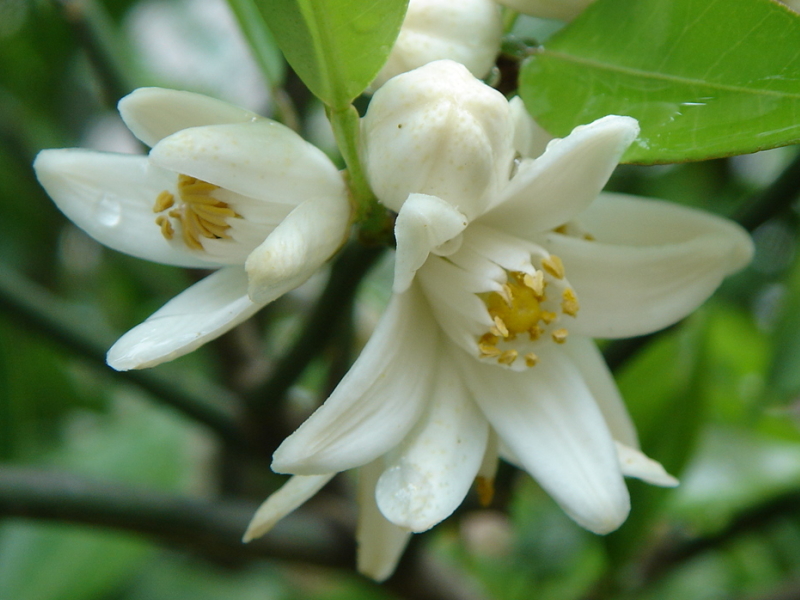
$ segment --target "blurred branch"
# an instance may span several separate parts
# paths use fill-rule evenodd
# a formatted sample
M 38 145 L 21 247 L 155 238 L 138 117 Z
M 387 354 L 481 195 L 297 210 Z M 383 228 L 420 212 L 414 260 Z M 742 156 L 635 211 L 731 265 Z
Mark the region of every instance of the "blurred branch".
M 688 539 L 669 538 L 655 548 L 643 558 L 640 568 L 644 585 L 649 585 L 658 580 L 680 564 L 684 563 L 709 550 L 718 549 L 742 535 L 761 530 L 789 516 L 796 517 L 800 516 L 800 492 L 795 491 L 775 497 L 760 505 L 745 510 L 731 520 L 725 528 L 710 535 Z
M 244 545 L 241 538 L 257 506 L 240 502 L 215 502 L 95 480 L 68 473 L 3 466 L 0 470 L 0 516 L 54 520 L 113 528 L 146 535 L 162 543 L 178 546 L 210 559 L 226 563 L 242 560 L 263 559 L 291 560 L 327 566 L 351 567 L 354 546 L 350 539 L 322 520 L 307 515 L 293 514 L 283 520 L 268 536 Z
M 106 350 L 115 337 L 100 327 L 87 326 L 86 315 L 5 266 L 0 265 L 0 308 L 44 336 L 64 346 L 74 353 L 88 359 L 97 365 L 105 365 Z M 189 390 L 178 374 L 151 370 L 118 372 L 115 376 L 131 381 L 163 402 L 208 427 L 230 446 L 242 449 L 250 449 L 243 434 L 238 425 L 237 415 L 231 407 L 236 406 L 236 401 L 222 402 L 232 398 L 232 393 L 206 382 Z
M 113 30 L 113 25 L 100 4 L 90 0 L 56 0 L 56 4 L 60 5 L 65 19 L 72 29 L 79 44 L 84 50 L 97 76 L 103 95 L 104 102 L 112 107 L 124 96 L 132 90 L 133 85 L 125 76 L 124 60 L 121 53 L 116 48 L 119 38 Z
M 327 284 L 293 346 L 273 365 L 270 375 L 264 385 L 250 393 L 244 398 L 255 414 L 263 414 L 270 411 L 278 400 L 283 397 L 289 388 L 303 372 L 314 357 L 324 349 L 344 314 L 350 310 L 360 281 L 382 253 L 384 248 L 366 247 L 352 241 L 346 246 L 333 263 Z

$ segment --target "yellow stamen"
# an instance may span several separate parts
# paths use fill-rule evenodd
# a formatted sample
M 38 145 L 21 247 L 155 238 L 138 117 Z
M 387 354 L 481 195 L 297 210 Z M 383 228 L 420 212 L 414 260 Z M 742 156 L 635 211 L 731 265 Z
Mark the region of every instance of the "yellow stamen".
M 502 364 L 511 365 L 516 360 L 518 356 L 518 351 L 511 349 L 509 350 L 503 351 L 497 359 L 498 364 Z
M 494 480 L 478 475 L 475 480 L 476 490 L 479 502 L 484 507 L 488 507 L 492 502 L 494 495 Z
M 560 328 L 552 332 L 551 336 L 554 342 L 561 344 L 565 343 L 568 335 L 568 331 L 564 328 Z
M 160 192 L 156 199 L 153 209 L 153 213 L 158 213 L 168 209 L 174 205 L 174 196 L 169 192 L 165 190 L 165 191 Z
M 538 362 L 538 357 L 536 354 L 531 352 L 524 355 L 526 366 L 531 367 L 535 366 Z
M 160 227 L 162 235 L 168 240 L 173 239 L 174 235 L 174 229 L 170 221 L 166 217 L 162 215 L 156 219 L 156 224 Z
M 494 315 L 494 323 L 496 329 L 503 338 L 507 338 L 509 335 L 509 330 L 507 326 L 501 317 L 497 315 Z
M 559 257 L 555 255 L 551 255 L 542 260 L 542 268 L 548 273 L 557 279 L 563 279 L 565 273 L 563 263 Z
M 491 357 L 500 355 L 503 352 L 497 348 L 498 347 L 491 345 L 478 343 L 478 347 L 480 352 L 482 356 Z
M 561 307 L 563 312 L 569 316 L 576 317 L 580 307 L 576 294 L 571 288 L 565 288 L 562 294 L 562 300 Z
M 523 277 L 523 281 L 525 285 L 534 291 L 534 293 L 541 303 L 544 298 L 544 291 L 546 285 L 544 279 L 544 272 L 537 270 L 534 275 L 526 274 Z
M 550 311 L 543 311 L 541 314 L 541 320 L 546 324 L 550 324 L 557 319 L 557 314 Z

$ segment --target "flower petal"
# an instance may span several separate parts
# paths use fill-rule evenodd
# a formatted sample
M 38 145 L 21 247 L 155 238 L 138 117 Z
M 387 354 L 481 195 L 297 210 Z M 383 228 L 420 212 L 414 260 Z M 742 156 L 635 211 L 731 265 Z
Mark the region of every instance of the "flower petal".
M 603 188 L 623 153 L 638 135 L 639 129 L 637 121 L 632 118 L 611 115 L 597 120 L 590 124 L 577 127 L 565 138 L 552 141 L 540 158 L 522 160 L 516 173 L 491 209 L 479 219 L 482 224 L 493 226 L 502 231 L 528 239 L 534 234 L 562 225 L 589 206 Z
M 379 510 L 375 500 L 375 484 L 383 468 L 383 461 L 380 459 L 359 469 L 358 497 L 359 509 L 359 516 L 356 534 L 357 546 L 357 568 L 359 572 L 378 582 L 384 581 L 393 573 L 400 558 L 411 537 L 411 532 L 386 520 Z
M 603 194 L 579 220 L 598 241 L 589 241 L 552 233 L 547 235 L 542 245 L 562 259 L 568 279 L 577 293 L 581 309 L 570 328 L 572 332 L 593 337 L 617 338 L 641 335 L 666 327 L 687 315 L 711 295 L 724 277 L 742 268 L 751 259 L 753 247 L 748 234 L 732 221 L 668 202 L 649 200 L 616 194 Z
M 466 355 L 461 356 L 460 370 L 483 412 L 513 456 L 561 506 L 579 524 L 596 533 L 607 533 L 617 528 L 626 519 L 630 506 L 629 497 L 620 470 L 615 447 L 605 422 L 581 376 L 568 357 L 556 347 L 540 353 L 540 363 L 526 371 L 517 372 L 482 363 Z
M 248 298 L 246 273 L 240 265 L 220 269 L 189 288 L 171 300 L 146 320 L 123 335 L 108 352 L 107 361 L 112 368 L 120 371 L 150 367 L 176 358 L 194 350 L 209 341 L 221 335 L 247 319 L 265 305 L 261 303 L 254 303 Z
M 637 478 L 653 485 L 664 487 L 674 487 L 679 485 L 679 481 L 674 477 L 668 474 L 661 464 L 645 455 L 640 451 L 636 449 L 625 445 L 619 442 L 615 442 L 618 456 L 622 472 L 625 476 Z
M 207 96 L 195 93 L 161 88 L 150 87 L 138 89 L 121 99 L 117 106 L 123 120 L 134 135 L 145 144 L 152 147 L 162 139 L 183 129 L 201 126 L 250 122 L 262 118 L 248 110 Z
M 543 154 L 549 142 L 555 139 L 533 119 L 527 111 L 523 101 L 518 95 L 509 101 L 511 114 L 514 124 L 514 148 L 524 158 L 536 158 Z
M 248 257 L 245 266 L 249 280 L 249 295 L 254 302 L 269 302 L 302 284 L 338 250 L 346 239 L 350 222 L 350 205 L 345 197 L 323 196 L 309 199 L 297 206 Z
M 468 225 L 467 218 L 449 203 L 434 196 L 414 193 L 410 195 L 400 209 L 395 225 L 395 235 L 397 242 L 393 291 L 397 293 L 403 292 L 410 286 L 416 272 L 425 262 L 433 250 L 451 240 L 463 231 Z
M 636 449 L 639 449 L 638 435 L 613 377 L 601 353 L 592 339 L 584 336 L 571 336 L 568 341 L 562 348 L 571 358 L 573 362 L 578 368 L 584 380 L 602 413 L 614 440 Z
M 427 411 L 398 448 L 390 453 L 385 460 L 386 468 L 378 481 L 375 492 L 378 506 L 387 519 L 414 532 L 422 532 L 432 527 L 451 514 L 459 506 L 469 490 L 482 463 L 488 436 L 488 424 L 471 398 L 454 366 L 449 359 L 442 358 L 436 373 L 436 380 Z
M 277 472 L 300 474 L 319 474 L 345 470 L 368 463 L 398 444 L 418 420 L 429 397 L 433 376 L 437 368 L 438 330 L 419 290 L 413 285 L 406 293 L 394 297 L 360 356 L 332 394 L 274 453 L 272 467 Z
M 297 205 L 306 200 L 322 197 L 347 199 L 344 181 L 334 165 L 321 150 L 305 141 L 290 129 L 274 121 L 262 119 L 256 122 L 228 125 L 215 125 L 182 130 L 162 140 L 150 152 L 150 160 L 159 166 L 200 179 L 242 195 L 268 202 Z
M 254 515 L 243 537 L 242 542 L 246 543 L 264 535 L 270 531 L 275 525 L 279 521 L 295 510 L 312 497 L 334 477 L 335 473 L 323 475 L 303 476 L 293 476 L 278 490 L 272 494 L 263 502 Z
M 34 163 L 37 178 L 61 211 L 80 228 L 99 242 L 115 250 L 151 261 L 186 267 L 216 267 L 216 263 L 200 259 L 197 255 L 170 244 L 163 236 L 160 228 L 155 222 L 153 207 L 157 197 L 164 190 L 174 190 L 176 183 L 175 174 L 149 164 L 145 156 L 104 153 L 80 149 L 57 149 L 40 151 Z

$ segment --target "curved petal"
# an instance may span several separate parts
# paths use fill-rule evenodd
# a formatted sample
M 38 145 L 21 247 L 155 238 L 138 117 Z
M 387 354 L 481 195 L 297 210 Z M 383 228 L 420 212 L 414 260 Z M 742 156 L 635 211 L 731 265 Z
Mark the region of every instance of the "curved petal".
M 201 126 L 250 122 L 262 118 L 250 111 L 217 99 L 191 92 L 152 87 L 138 89 L 121 99 L 117 106 L 123 120 L 132 133 L 145 144 L 152 147 L 162 139 L 183 129 Z
M 326 402 L 311 415 L 274 453 L 272 467 L 277 472 L 300 474 L 319 474 L 345 470 L 371 462 L 398 444 L 418 420 L 429 397 L 433 376 L 437 367 L 438 332 L 429 309 L 415 285 L 406 292 L 394 297 L 360 356 Z
M 393 290 L 397 293 L 403 292 L 410 286 L 416 272 L 425 262 L 432 251 L 460 234 L 468 225 L 467 218 L 449 203 L 434 196 L 414 193 L 403 204 L 398 214 L 395 225 L 395 235 L 397 242 L 397 250 L 395 262 L 395 272 Z
M 383 461 L 380 459 L 359 469 L 358 495 L 359 515 L 356 533 L 357 549 L 357 568 L 359 572 L 381 583 L 393 573 L 400 558 L 411 537 L 411 532 L 390 522 L 383 517 L 375 501 L 375 486 L 378 478 L 383 469 Z
M 249 293 L 254 302 L 269 302 L 302 284 L 338 250 L 346 239 L 350 222 L 350 205 L 345 197 L 326 196 L 309 199 L 296 207 L 248 257 L 245 266 L 249 280 Z
M 242 195 L 268 202 L 297 205 L 306 200 L 321 197 L 347 198 L 343 178 L 333 164 L 322 151 L 305 141 L 290 129 L 274 121 L 263 119 L 258 121 L 229 125 L 215 125 L 182 130 L 160 141 L 150 152 L 150 160 L 159 166 L 200 179 Z
M 594 337 L 612 338 L 637 336 L 663 328 L 686 316 L 712 294 L 724 277 L 742 268 L 751 259 L 753 247 L 748 234 L 732 221 L 671 203 L 619 195 L 605 194 L 581 217 L 581 222 L 598 241 L 589 241 L 552 233 L 548 235 L 542 245 L 562 259 L 567 278 L 573 286 L 580 302 L 580 311 L 570 328 L 571 332 Z
M 509 101 L 511 114 L 514 124 L 514 148 L 523 158 L 536 158 L 543 154 L 549 142 L 554 138 L 535 121 L 527 111 L 523 101 L 518 95 Z
M 150 367 L 171 360 L 188 353 L 228 331 L 251 316 L 263 307 L 265 303 L 253 303 L 247 295 L 247 279 L 242 266 L 233 266 L 220 269 L 189 288 L 171 300 L 146 320 L 123 335 L 108 352 L 107 361 L 112 368 L 120 371 Z
M 540 354 L 540 363 L 526 371 L 517 372 L 482 363 L 466 355 L 462 356 L 459 364 L 461 372 L 480 407 L 512 455 L 562 507 L 580 525 L 596 533 L 607 533 L 617 528 L 626 519 L 630 506 L 628 493 L 624 484 L 615 448 L 604 419 L 577 370 L 559 348 L 550 348 Z
M 171 244 L 163 237 L 160 227 L 156 225 L 153 207 L 157 197 L 164 190 L 175 190 L 176 174 L 151 165 L 145 156 L 104 153 L 80 149 L 41 150 L 34 163 L 34 168 L 39 181 L 61 211 L 74 223 L 97 241 L 115 250 L 151 261 L 186 267 L 216 268 L 216 263 L 198 258 L 195 254 Z
M 674 487 L 679 485 L 679 481 L 674 477 L 668 474 L 661 464 L 645 455 L 637 449 L 615 442 L 618 456 L 622 472 L 625 476 L 637 478 L 653 485 L 664 487 Z
M 639 449 L 638 435 L 613 377 L 601 353 L 592 339 L 582 336 L 571 336 L 568 342 L 561 347 L 569 355 L 581 374 L 602 413 L 614 440 L 635 449 Z
M 429 529 L 451 514 L 460 505 L 470 488 L 482 463 L 487 443 L 488 424 L 472 400 L 452 362 L 443 356 L 437 370 L 435 386 L 426 412 L 399 447 L 385 458 L 386 467 L 377 483 L 375 494 L 378 506 L 385 517 L 397 525 L 418 533 Z
M 268 497 L 257 510 L 247 528 L 242 540 L 245 544 L 268 533 L 277 523 L 312 497 L 334 477 L 335 473 L 323 475 L 303 476 L 293 476 L 278 490 Z
M 515 175 L 500 195 L 497 202 L 478 222 L 529 240 L 533 234 L 562 225 L 586 208 L 599 194 L 625 151 L 640 132 L 636 119 L 611 115 L 597 120 L 590 124 L 577 127 L 565 138 L 551 141 L 540 158 L 522 160 Z

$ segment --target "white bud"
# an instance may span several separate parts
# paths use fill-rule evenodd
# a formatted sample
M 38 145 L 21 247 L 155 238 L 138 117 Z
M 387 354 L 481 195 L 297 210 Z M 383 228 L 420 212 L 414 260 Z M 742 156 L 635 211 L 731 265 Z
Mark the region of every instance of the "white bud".
M 450 203 L 470 219 L 482 213 L 487 203 L 508 180 L 514 155 L 513 140 L 513 121 L 508 103 L 503 95 L 473 77 L 463 65 L 445 60 L 430 63 L 413 71 L 393 78 L 376 93 L 362 122 L 363 158 L 370 182 L 379 200 L 393 210 L 398 211 L 410 193 L 418 193 L 436 196 Z
M 410 0 L 405 19 L 398 37 L 386 63 L 371 85 L 371 90 L 376 90 L 392 77 L 440 59 L 449 59 L 463 64 L 475 76 L 481 78 L 487 75 L 494 64 L 499 50 L 503 32 L 503 25 L 499 6 L 492 0 Z

